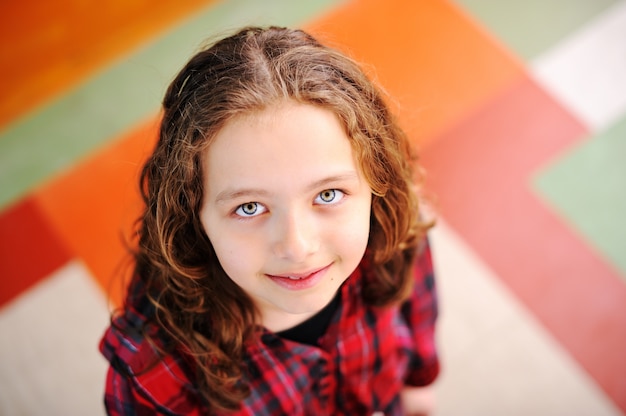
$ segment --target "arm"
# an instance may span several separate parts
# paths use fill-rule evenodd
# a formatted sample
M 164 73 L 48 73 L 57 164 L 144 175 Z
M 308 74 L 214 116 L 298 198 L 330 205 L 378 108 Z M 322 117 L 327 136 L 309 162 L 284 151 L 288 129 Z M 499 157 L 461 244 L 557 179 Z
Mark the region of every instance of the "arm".
M 402 405 L 403 413 L 406 416 L 428 416 L 434 413 L 435 401 L 433 388 L 431 386 L 421 387 L 410 387 L 406 386 L 402 391 L 400 396 Z

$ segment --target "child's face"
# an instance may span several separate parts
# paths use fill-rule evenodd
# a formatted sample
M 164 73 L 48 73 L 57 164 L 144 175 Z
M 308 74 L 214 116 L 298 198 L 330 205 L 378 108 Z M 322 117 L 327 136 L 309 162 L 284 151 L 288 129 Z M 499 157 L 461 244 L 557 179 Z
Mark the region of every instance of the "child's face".
M 371 189 L 358 168 L 350 143 L 339 121 L 332 112 L 317 107 L 287 102 L 261 112 L 232 120 L 218 133 L 205 158 L 205 197 L 201 213 L 201 219 L 222 267 L 232 280 L 251 296 L 261 313 L 262 323 L 270 330 L 278 331 L 292 326 L 306 319 L 326 305 L 361 261 L 368 242 L 371 200 Z

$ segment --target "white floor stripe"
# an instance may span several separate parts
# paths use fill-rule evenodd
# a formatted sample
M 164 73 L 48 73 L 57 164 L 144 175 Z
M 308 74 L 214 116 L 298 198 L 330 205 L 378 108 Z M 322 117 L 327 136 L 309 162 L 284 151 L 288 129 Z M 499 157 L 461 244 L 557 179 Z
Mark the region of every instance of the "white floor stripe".
M 69 416 L 104 415 L 103 396 L 106 365 L 97 348 L 99 339 L 108 323 L 109 317 L 105 299 L 85 268 L 79 263 L 72 262 L 67 265 L 0 311 L 0 415 L 60 415 Z
M 441 317 L 439 329 L 439 340 L 443 361 L 443 373 L 436 385 L 438 400 L 436 416 L 505 415 L 509 416 L 546 415 L 587 415 L 604 416 L 621 414 L 617 408 L 569 355 L 515 298 L 489 269 L 440 218 L 432 236 L 434 254 L 441 301 Z
M 535 60 L 531 65 L 534 76 L 546 89 L 554 94 L 569 109 L 596 132 L 609 126 L 626 112 L 626 1 L 620 1 L 586 25 Z

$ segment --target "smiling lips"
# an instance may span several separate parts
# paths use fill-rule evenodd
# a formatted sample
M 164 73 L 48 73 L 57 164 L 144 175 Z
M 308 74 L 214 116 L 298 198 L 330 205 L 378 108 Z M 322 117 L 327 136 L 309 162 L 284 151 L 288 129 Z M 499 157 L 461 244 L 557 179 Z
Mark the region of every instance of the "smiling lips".
M 292 273 L 280 275 L 267 275 L 270 279 L 282 287 L 291 290 L 303 290 L 315 286 L 320 281 L 332 264 L 331 264 L 319 269 L 304 273 Z

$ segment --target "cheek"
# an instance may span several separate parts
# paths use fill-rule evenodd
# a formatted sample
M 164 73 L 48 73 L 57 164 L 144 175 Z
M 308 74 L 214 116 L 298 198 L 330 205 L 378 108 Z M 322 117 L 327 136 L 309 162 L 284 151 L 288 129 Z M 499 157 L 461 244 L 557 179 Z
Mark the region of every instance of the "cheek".
M 331 233 L 332 237 L 337 245 L 341 247 L 343 251 L 353 257 L 361 257 L 366 248 L 369 239 L 370 227 L 370 212 L 368 204 L 362 204 L 361 208 L 347 216 L 338 222 L 339 227 Z
M 209 215 L 201 219 L 206 233 L 213 247 L 216 256 L 221 266 L 227 275 L 231 276 L 239 271 L 237 270 L 245 264 L 240 260 L 250 255 L 245 251 L 246 245 L 240 242 L 241 239 L 224 227 L 220 221 L 217 221 Z
M 368 244 L 370 231 L 370 220 L 369 215 L 363 215 L 357 223 L 353 224 L 352 230 L 353 230 L 350 240 L 351 240 L 350 245 L 354 246 L 354 250 L 363 252 Z
M 265 264 L 266 260 L 263 237 L 255 234 L 254 232 L 242 233 L 230 229 L 228 230 L 215 230 L 218 232 L 213 233 L 213 239 L 209 235 L 218 260 L 228 277 L 239 286 L 245 289 L 250 287 L 250 285 L 257 277 Z
M 235 235 L 231 232 L 218 233 L 211 238 L 211 233 L 209 236 L 220 264 L 229 277 L 237 282 L 242 275 L 248 275 L 252 271 L 259 266 L 261 254 L 259 247 L 260 243 L 254 239 L 252 235 L 241 236 Z

